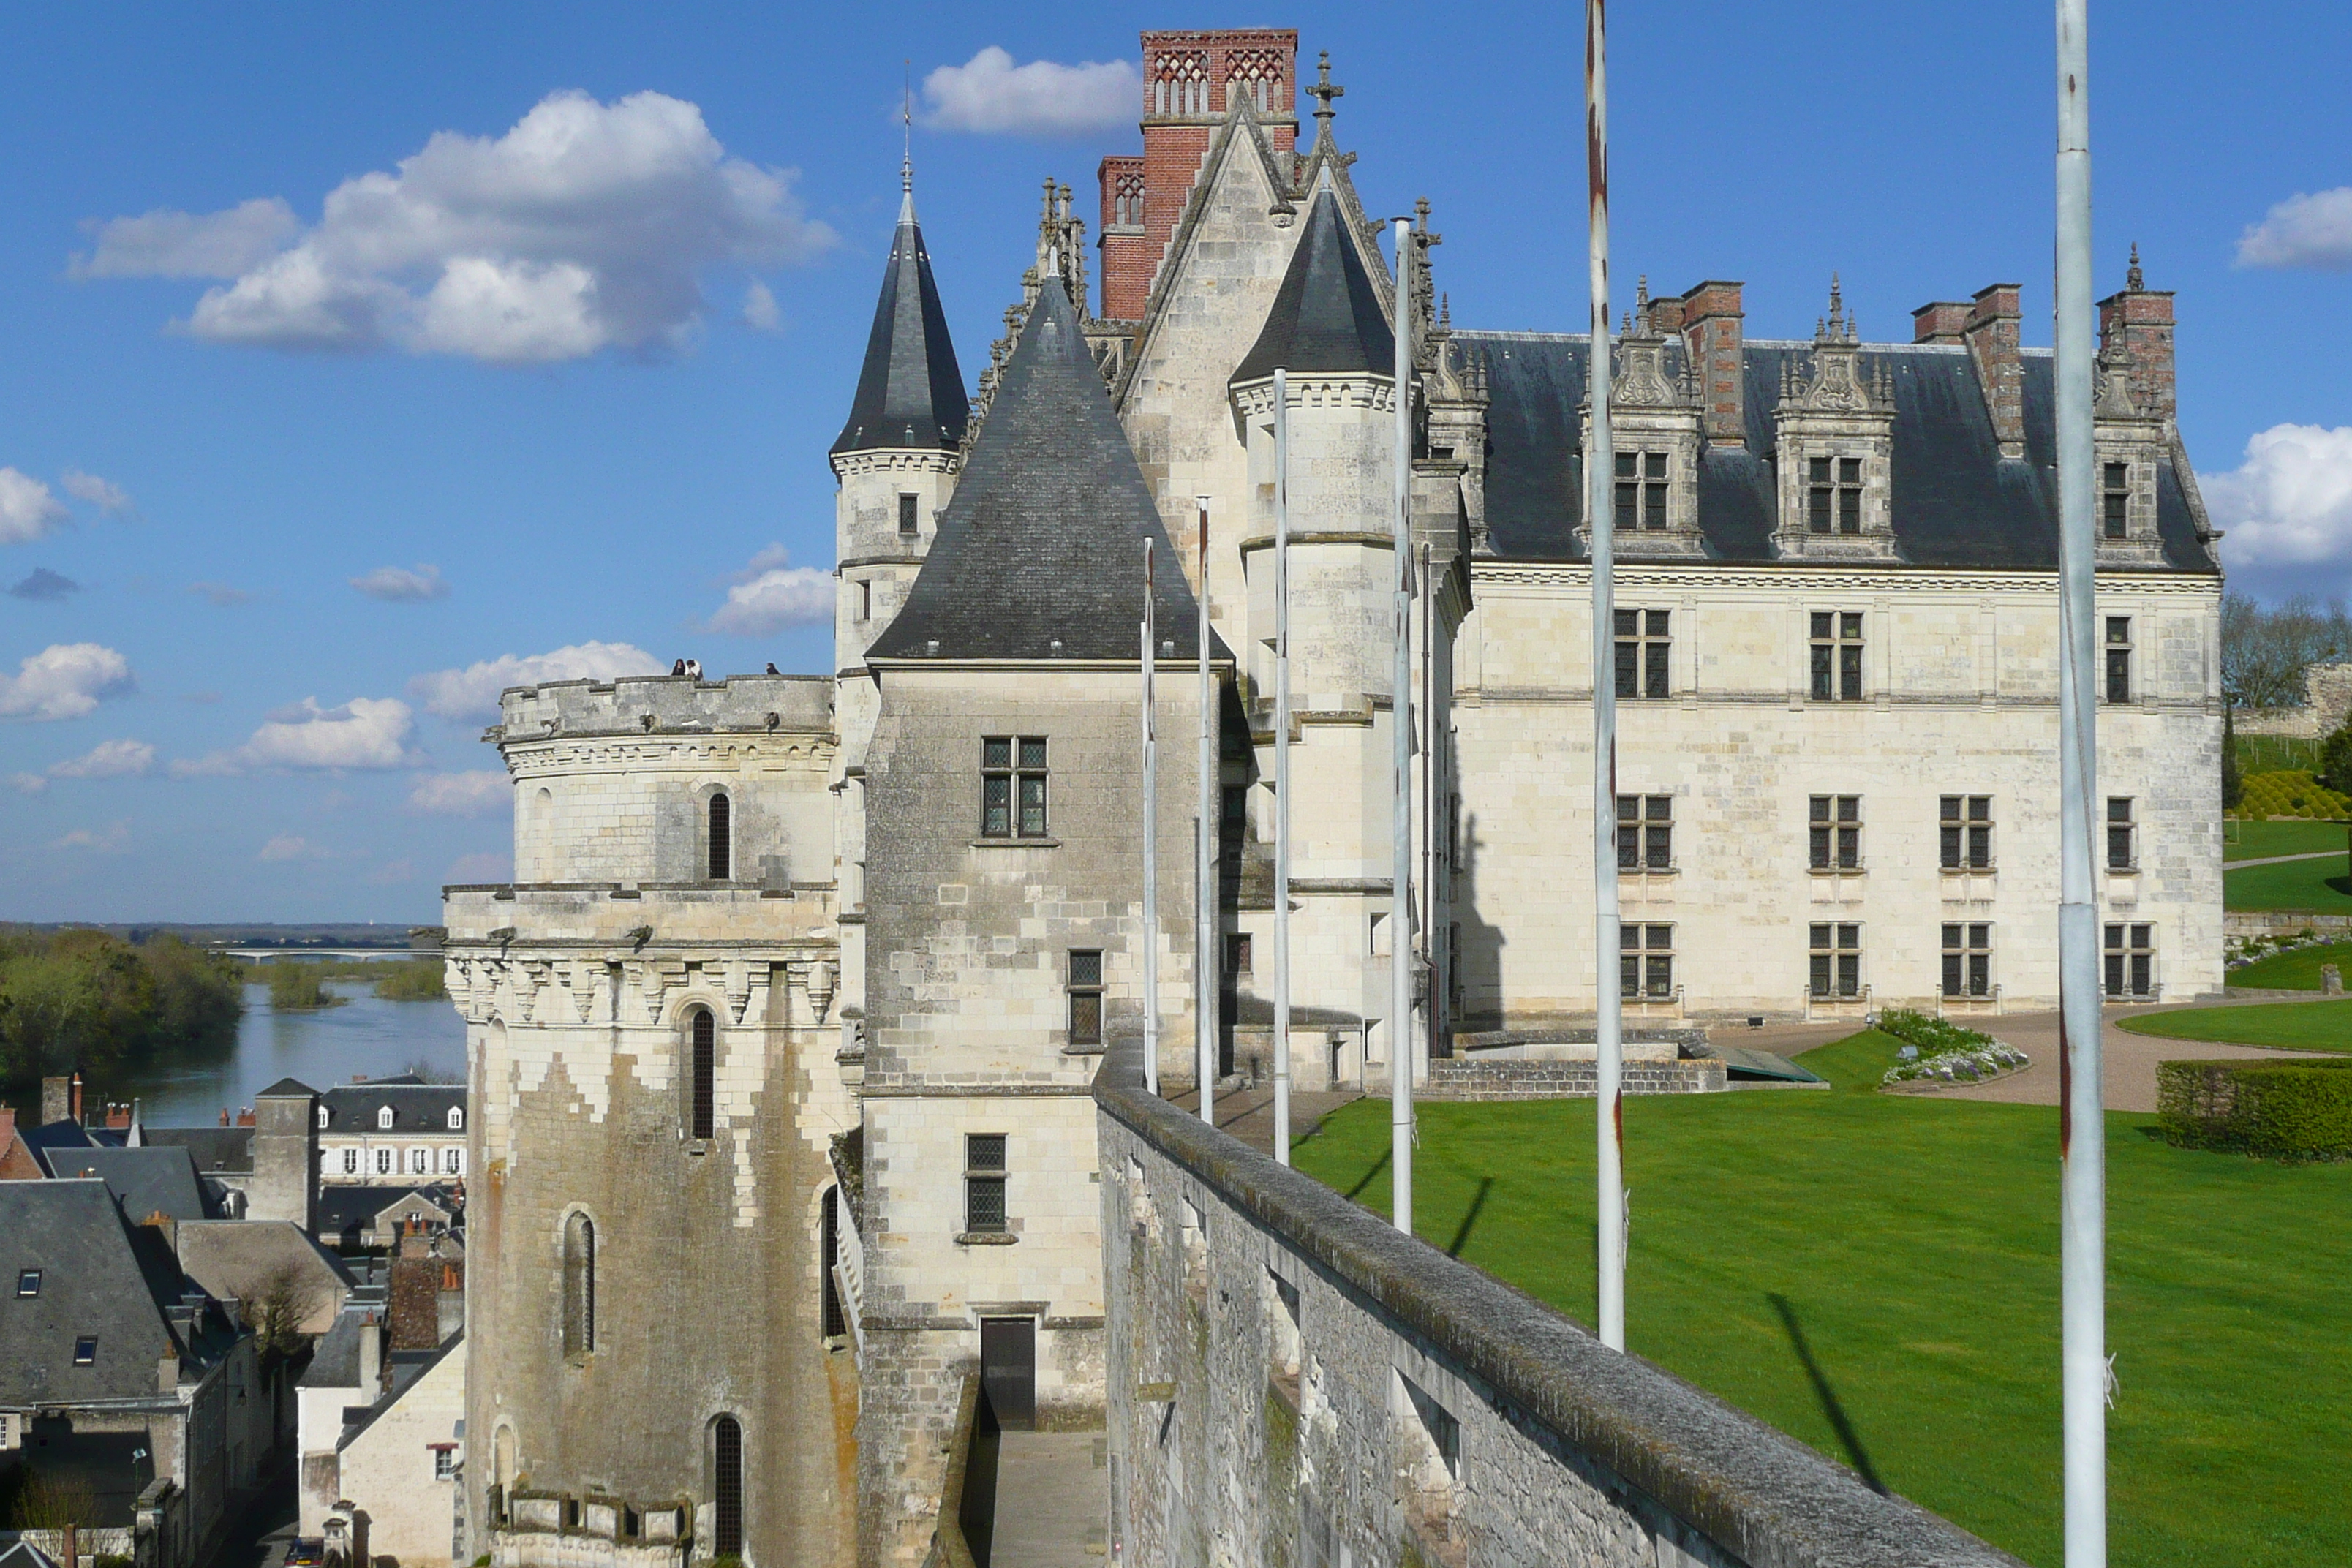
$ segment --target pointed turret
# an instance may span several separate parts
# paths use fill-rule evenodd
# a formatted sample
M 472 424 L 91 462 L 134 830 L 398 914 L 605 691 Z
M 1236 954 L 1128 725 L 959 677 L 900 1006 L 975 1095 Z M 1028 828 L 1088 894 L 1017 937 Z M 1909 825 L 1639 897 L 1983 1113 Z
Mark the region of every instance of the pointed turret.
M 968 421 L 969 400 L 947 327 L 912 199 L 910 173 L 902 171 L 902 204 L 854 403 L 832 453 L 881 449 L 953 449 L 961 442 Z
M 868 649 L 869 659 L 1135 659 L 1139 605 L 1134 585 L 1142 541 L 1154 538 L 1157 624 L 1170 658 L 1195 658 L 1197 610 L 1141 472 L 1115 415 L 1063 282 L 1047 278 L 1004 367 L 995 396 L 905 608 Z
M 1288 268 L 1255 346 L 1230 379 L 1234 385 L 1264 378 L 1278 368 L 1299 373 L 1394 374 L 1394 337 L 1381 305 L 1381 291 L 1370 277 L 1359 249 L 1346 231 L 1339 200 L 1326 179 L 1318 192 Z

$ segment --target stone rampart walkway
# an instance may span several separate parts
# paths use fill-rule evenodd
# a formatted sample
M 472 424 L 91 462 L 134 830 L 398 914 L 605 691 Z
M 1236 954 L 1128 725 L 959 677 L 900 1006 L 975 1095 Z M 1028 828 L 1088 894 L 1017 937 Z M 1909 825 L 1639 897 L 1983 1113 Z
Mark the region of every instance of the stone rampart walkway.
M 1107 1561 L 1108 1474 L 1106 1436 L 1100 1432 L 1004 1432 L 1001 1435 L 991 1568 L 1102 1568 Z

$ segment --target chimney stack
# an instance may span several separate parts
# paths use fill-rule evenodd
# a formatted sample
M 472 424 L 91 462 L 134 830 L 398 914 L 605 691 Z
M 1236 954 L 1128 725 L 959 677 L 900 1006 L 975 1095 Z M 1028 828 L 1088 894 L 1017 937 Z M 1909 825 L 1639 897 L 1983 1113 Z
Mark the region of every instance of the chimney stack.
M 70 1102 L 69 1109 L 69 1118 L 79 1125 L 83 1122 L 83 1081 L 80 1074 L 76 1071 L 70 1075 L 68 1089 Z
M 45 1126 L 70 1119 L 70 1096 L 68 1079 L 61 1076 L 43 1078 L 40 1119 L 39 1125 Z
M 1708 280 L 1693 287 L 1676 300 L 1653 302 L 1653 321 L 1658 321 L 1661 306 L 1685 337 L 1686 352 L 1699 381 L 1704 436 L 1708 445 L 1740 448 L 1745 445 L 1743 283 L 1738 281 Z
M 383 1331 L 374 1313 L 369 1313 L 363 1320 L 360 1329 L 358 1382 L 365 1398 L 371 1403 L 381 1394 L 383 1379 Z
M 2135 406 L 2141 414 L 2161 419 L 2168 431 L 2174 426 L 2177 408 L 2174 350 L 2174 292 L 2146 290 L 2136 243 L 2131 249 L 2126 289 L 2098 303 L 2102 360 L 2119 353 L 2127 367 L 2128 383 Z
M 1962 332 L 1981 384 L 1989 416 L 2002 460 L 2021 459 L 2025 455 L 2021 331 L 2020 286 L 2011 282 L 1988 286 L 1975 293 Z
M 1950 301 L 1933 301 L 1914 310 L 1915 343 L 1936 343 L 1959 345 L 1964 342 L 1964 332 L 1971 310 L 1969 302 Z
M 236 1114 L 236 1126 L 243 1128 L 248 1128 L 257 1126 L 256 1112 L 250 1107 L 241 1109 Z

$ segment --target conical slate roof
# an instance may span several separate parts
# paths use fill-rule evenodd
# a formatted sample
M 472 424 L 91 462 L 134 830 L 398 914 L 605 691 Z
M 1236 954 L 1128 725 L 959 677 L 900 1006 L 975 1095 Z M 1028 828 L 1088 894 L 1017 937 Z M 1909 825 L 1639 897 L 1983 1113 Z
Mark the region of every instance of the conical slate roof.
M 1294 373 L 1372 373 L 1389 376 L 1394 370 L 1394 337 L 1357 247 L 1348 236 L 1338 199 L 1327 184 L 1317 195 L 1287 271 L 1255 346 L 1230 379 L 1234 384 L 1262 379 L 1279 368 Z
M 834 453 L 880 448 L 952 449 L 961 444 L 968 422 L 969 403 L 908 191 L 903 202 L 856 395 L 845 426 L 830 450 Z
M 1141 548 L 1146 538 L 1156 541 L 1152 583 L 1163 658 L 1196 658 L 1197 608 L 1060 279 L 1045 282 L 1005 366 L 984 423 L 905 606 L 867 653 L 872 659 L 1137 659 L 1141 606 Z

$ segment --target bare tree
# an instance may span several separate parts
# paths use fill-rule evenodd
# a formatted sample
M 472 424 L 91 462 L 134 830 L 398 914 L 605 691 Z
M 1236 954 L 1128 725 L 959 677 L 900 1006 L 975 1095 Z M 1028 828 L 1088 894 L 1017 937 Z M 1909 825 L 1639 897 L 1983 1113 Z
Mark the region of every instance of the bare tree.
M 244 1285 L 238 1292 L 241 1315 L 255 1335 L 257 1350 L 264 1354 L 289 1355 L 309 1341 L 303 1325 L 320 1303 L 319 1290 L 304 1279 L 299 1268 L 290 1262 L 276 1266 Z
M 2296 596 L 2270 610 L 2240 595 L 2225 595 L 2222 609 L 2221 645 L 2222 681 L 2226 701 L 2234 708 L 2272 708 L 2301 706 L 2305 699 L 2305 674 L 2311 664 L 2352 659 L 2352 619 L 2339 602 L 2322 608 L 2307 596 Z
M 100 1506 L 94 1489 L 84 1477 L 35 1473 L 27 1475 L 16 1496 L 14 1510 L 14 1527 L 20 1530 L 61 1530 L 70 1526 L 95 1527 Z

